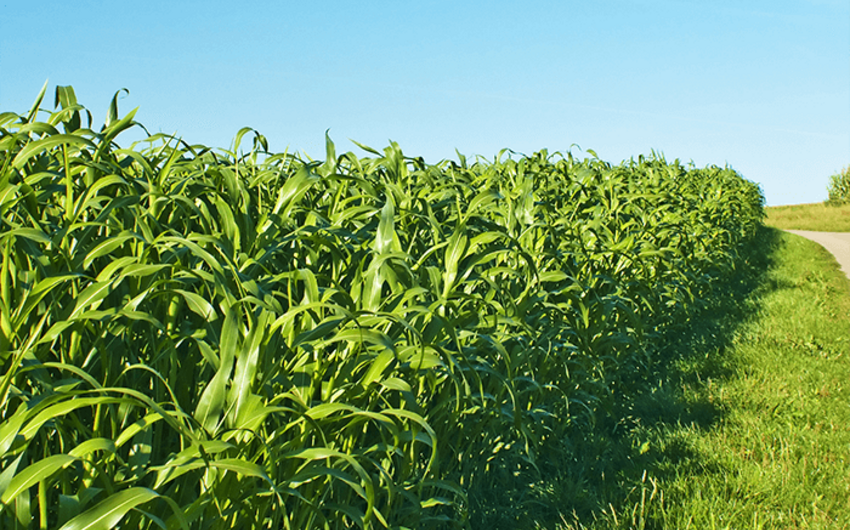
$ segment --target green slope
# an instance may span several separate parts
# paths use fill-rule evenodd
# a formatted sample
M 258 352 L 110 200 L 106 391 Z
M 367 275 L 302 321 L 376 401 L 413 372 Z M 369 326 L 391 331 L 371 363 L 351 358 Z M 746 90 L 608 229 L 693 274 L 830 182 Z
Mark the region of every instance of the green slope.
M 742 270 L 734 281 L 718 287 L 711 305 L 671 346 L 652 386 L 636 401 L 633 427 L 625 438 L 643 450 L 620 459 L 622 467 L 612 484 L 597 489 L 602 496 L 627 491 L 627 502 L 612 502 L 606 509 L 579 517 L 565 517 L 556 528 L 667 528 L 671 529 L 742 528 L 850 528 L 850 383 L 850 285 L 831 256 L 814 242 L 766 227 L 747 270 Z M 623 441 L 620 456 L 627 454 Z

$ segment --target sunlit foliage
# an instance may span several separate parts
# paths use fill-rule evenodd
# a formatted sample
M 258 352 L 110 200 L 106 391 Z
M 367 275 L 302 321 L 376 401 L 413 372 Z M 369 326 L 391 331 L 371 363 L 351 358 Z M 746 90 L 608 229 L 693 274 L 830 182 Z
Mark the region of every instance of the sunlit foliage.
M 380 151 L 362 146 L 368 157 L 337 153 L 328 139 L 326 160 L 310 161 L 288 153 L 269 153 L 265 137 L 243 128 L 230 150 L 215 150 L 159 134 L 124 149 L 116 136 L 136 124 L 133 111 L 120 119 L 114 98 L 99 132 L 69 87 L 58 87 L 54 111 L 41 110 L 43 91 L 28 114 L 0 114 L 0 470 L 0 525 L 4 528 L 253 528 L 442 527 L 466 525 L 470 493 L 488 488 L 493 473 L 530 473 L 567 450 L 564 433 L 591 423 L 610 403 L 624 374 L 640 374 L 657 337 L 699 297 L 719 272 L 735 267 L 738 251 L 761 223 L 763 198 L 758 187 L 728 168 L 693 169 L 655 155 L 617 165 L 545 151 L 526 156 L 505 151 L 493 158 L 431 164 L 404 155 L 396 143 Z

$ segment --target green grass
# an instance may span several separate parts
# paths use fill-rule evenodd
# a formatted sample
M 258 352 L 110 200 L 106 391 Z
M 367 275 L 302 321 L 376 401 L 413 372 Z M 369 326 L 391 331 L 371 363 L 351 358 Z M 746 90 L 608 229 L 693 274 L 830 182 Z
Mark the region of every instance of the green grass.
M 836 205 L 824 203 L 813 203 L 773 207 L 764 208 L 767 216 L 764 224 L 781 229 L 791 229 L 823 231 L 846 232 L 850 231 L 850 204 Z
M 655 379 L 635 401 L 631 427 L 609 459 L 621 465 L 615 482 L 594 492 L 611 505 L 592 513 L 570 518 L 565 512 L 558 528 L 771 529 L 806 528 L 850 528 L 850 378 L 850 295 L 850 284 L 828 252 L 806 239 L 765 227 L 749 263 L 734 280 L 717 286 L 709 305 L 676 340 L 669 342 Z M 626 501 L 609 500 L 624 492 Z

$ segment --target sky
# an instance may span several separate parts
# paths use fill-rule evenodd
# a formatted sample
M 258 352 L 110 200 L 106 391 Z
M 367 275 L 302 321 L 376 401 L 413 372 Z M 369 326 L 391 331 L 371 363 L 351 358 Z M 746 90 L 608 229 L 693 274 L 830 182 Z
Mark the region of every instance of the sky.
M 698 166 L 728 165 L 763 188 L 768 206 L 825 201 L 829 177 L 850 164 L 850 3 L 846 0 L 756 0 L 442 1 L 216 1 L 0 1 L 0 111 L 27 112 L 45 82 L 49 82 L 45 104 L 52 106 L 56 85 L 72 85 L 80 102 L 92 111 L 98 130 L 114 93 L 124 88 L 118 104 L 121 115 L 138 106 L 136 119 L 151 132 L 175 133 L 191 143 L 227 148 L 240 128 L 249 126 L 267 137 L 271 151 L 295 151 L 323 159 L 326 130 L 339 152 L 350 151 L 366 156 L 351 140 L 380 149 L 396 140 L 407 156 L 420 156 L 430 163 L 457 158 L 456 152 L 492 159 L 503 147 L 527 155 L 545 148 L 585 157 L 588 149 L 612 164 L 654 152 Z M 141 130 L 118 136 L 123 147 L 140 138 Z

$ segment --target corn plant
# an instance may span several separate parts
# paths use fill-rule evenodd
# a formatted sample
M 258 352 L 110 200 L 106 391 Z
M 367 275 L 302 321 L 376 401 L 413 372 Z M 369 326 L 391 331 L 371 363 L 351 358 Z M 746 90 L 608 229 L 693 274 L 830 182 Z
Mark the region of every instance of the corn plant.
M 249 128 L 239 131 L 231 148 L 216 150 L 158 133 L 122 149 L 116 137 L 137 124 L 134 110 L 120 118 L 115 94 L 99 131 L 71 87 L 58 87 L 53 110 L 42 109 L 46 86 L 26 114 L 0 113 L 0 366 L 0 524 L 4 528 L 414 528 L 467 526 L 494 477 L 532 473 L 567 450 L 559 441 L 603 413 L 626 375 L 651 362 L 652 345 L 681 311 L 698 301 L 717 274 L 735 267 L 738 252 L 762 221 L 761 190 L 729 168 L 688 168 L 655 155 L 617 165 L 544 151 L 526 157 L 503 151 L 492 160 L 460 158 L 432 165 L 404 155 L 398 145 L 338 155 L 329 137 L 324 161 L 269 151 L 266 138 Z
M 828 188 L 828 204 L 838 205 L 846 203 L 850 198 L 850 166 L 848 166 L 830 177 Z

